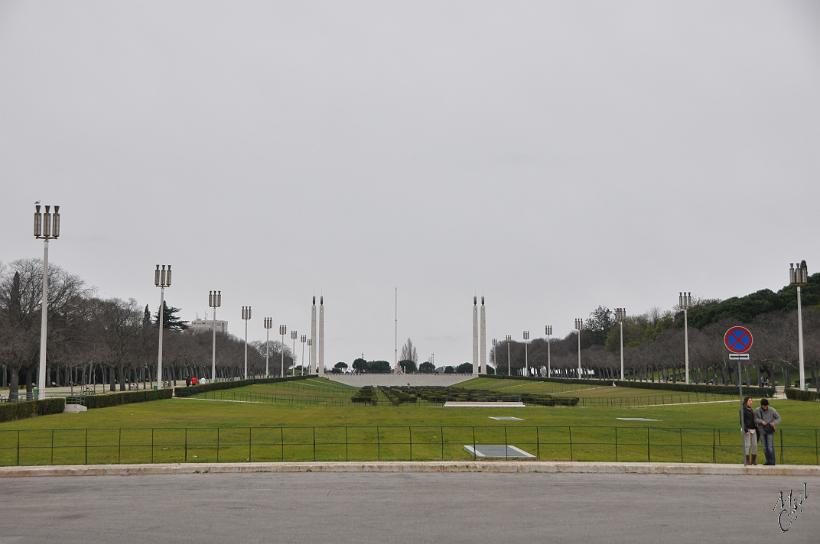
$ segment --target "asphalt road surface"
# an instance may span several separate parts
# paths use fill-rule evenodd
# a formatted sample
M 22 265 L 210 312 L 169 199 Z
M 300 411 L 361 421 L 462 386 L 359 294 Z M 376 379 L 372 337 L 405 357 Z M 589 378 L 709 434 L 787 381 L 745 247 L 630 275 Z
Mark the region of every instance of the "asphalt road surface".
M 743 542 L 820 543 L 820 478 L 555 474 L 453 474 L 305 473 L 301 474 L 248 474 L 0 479 L 0 544 L 58 542 L 62 544 L 109 543 L 305 543 L 309 544 L 466 543 L 604 542 L 609 543 L 739 543 Z M 808 496 L 788 532 L 782 533 L 778 524 L 780 490 L 800 494 L 805 480 Z

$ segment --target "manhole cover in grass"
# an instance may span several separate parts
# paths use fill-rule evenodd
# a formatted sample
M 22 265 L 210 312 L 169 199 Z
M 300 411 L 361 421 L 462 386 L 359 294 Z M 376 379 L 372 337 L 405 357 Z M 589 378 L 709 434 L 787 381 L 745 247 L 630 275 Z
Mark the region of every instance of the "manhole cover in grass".
M 474 448 L 472 445 L 465 445 L 464 448 L 467 452 L 474 455 L 478 458 L 535 458 L 535 456 L 515 446 L 509 445 L 476 444 Z
M 648 418 L 634 417 L 620 417 L 615 419 L 625 421 L 651 422 L 656 422 L 661 420 Z
M 521 418 L 516 417 L 512 416 L 489 416 L 489 418 L 498 421 L 523 421 L 523 419 Z

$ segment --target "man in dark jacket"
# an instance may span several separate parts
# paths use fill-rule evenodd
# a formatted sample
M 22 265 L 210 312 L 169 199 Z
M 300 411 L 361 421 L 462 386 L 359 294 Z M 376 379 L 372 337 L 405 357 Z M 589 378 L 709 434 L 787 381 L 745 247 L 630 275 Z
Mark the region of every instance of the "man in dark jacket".
M 781 422 L 781 418 L 776 410 L 770 406 L 768 399 L 764 398 L 760 402 L 760 407 L 755 410 L 754 415 L 757 428 L 763 447 L 766 460 L 765 465 L 775 465 L 774 433 Z

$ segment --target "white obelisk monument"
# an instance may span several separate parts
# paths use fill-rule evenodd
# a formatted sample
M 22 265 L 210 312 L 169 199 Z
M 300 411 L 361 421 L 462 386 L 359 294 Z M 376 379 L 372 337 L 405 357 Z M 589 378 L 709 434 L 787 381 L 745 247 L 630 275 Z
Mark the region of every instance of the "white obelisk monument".
M 479 355 L 479 345 L 478 322 L 478 316 L 477 297 L 474 295 L 473 320 L 473 358 L 472 356 L 473 375 L 478 375 Z
M 486 374 L 487 370 L 486 363 L 487 365 L 486 356 L 487 352 L 486 343 L 486 315 L 484 297 L 482 296 L 480 312 L 480 333 L 479 374 Z
M 318 372 L 317 372 L 319 376 L 324 376 L 325 372 L 324 360 L 325 346 L 324 310 L 323 300 L 323 296 L 320 296 L 319 319 L 319 341 Z
M 317 344 L 316 337 L 316 310 L 315 297 L 314 295 L 312 304 L 310 334 L 311 343 L 309 352 L 310 354 L 310 363 L 311 373 L 317 373 L 316 348 Z

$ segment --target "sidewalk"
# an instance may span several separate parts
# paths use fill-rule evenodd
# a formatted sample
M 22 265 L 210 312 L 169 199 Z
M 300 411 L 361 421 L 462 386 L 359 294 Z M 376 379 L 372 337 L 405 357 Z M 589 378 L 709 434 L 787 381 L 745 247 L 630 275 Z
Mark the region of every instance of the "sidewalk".
M 687 464 L 665 463 L 635 463 L 500 461 L 434 462 L 301 462 L 257 463 L 223 463 L 80 465 L 13 467 L 0 467 L 0 478 L 76 476 L 132 476 L 147 475 L 259 473 L 299 473 L 316 472 L 349 473 L 375 472 L 382 473 L 451 473 L 474 472 L 497 473 L 543 473 L 693 475 L 798 476 L 820 477 L 820 466 L 804 465 L 760 466 L 746 467 L 738 465 L 696 463 Z

